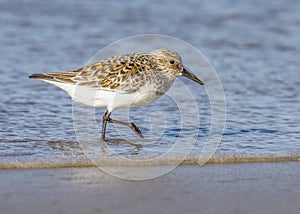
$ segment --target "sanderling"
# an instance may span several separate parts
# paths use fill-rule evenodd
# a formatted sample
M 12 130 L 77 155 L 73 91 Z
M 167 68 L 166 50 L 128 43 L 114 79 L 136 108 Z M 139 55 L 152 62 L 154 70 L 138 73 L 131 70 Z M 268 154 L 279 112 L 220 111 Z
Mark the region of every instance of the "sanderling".
M 181 58 L 177 52 L 165 49 L 157 49 L 147 53 L 135 53 L 112 57 L 103 60 L 83 67 L 79 69 L 65 72 L 59 72 L 43 74 L 34 74 L 28 77 L 38 79 L 54 85 L 66 91 L 71 96 L 73 100 L 97 108 L 106 108 L 107 110 L 103 117 L 102 126 L 102 133 L 101 140 L 105 141 L 106 122 L 124 125 L 132 129 L 138 136 L 144 138 L 139 128 L 133 123 L 116 120 L 110 118 L 112 111 L 119 108 L 129 108 L 141 106 L 152 102 L 162 96 L 170 87 L 177 76 L 184 76 L 202 85 L 205 84 L 193 74 L 185 67 L 183 66 Z M 78 93 L 78 91 L 84 91 L 84 93 Z M 92 97 L 87 95 L 92 93 Z

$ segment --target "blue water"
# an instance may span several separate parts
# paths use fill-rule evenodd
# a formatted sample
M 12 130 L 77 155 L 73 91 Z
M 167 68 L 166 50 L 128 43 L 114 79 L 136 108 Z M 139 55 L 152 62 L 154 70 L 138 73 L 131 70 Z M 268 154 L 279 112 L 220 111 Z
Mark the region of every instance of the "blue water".
M 79 144 L 73 127 L 72 102 L 66 93 L 55 87 L 41 82 L 31 80 L 26 77 L 33 73 L 70 70 L 81 67 L 99 50 L 112 42 L 130 36 L 147 33 L 164 34 L 180 38 L 193 45 L 205 54 L 214 67 L 222 82 L 226 97 L 227 111 L 227 122 L 222 140 L 216 154 L 275 154 L 300 152 L 300 86 L 299 71 L 300 63 L 300 3 L 296 0 L 261 1 L 257 0 L 245 1 L 222 0 L 218 1 L 145 1 L 137 0 L 124 3 L 120 1 L 95 1 L 55 0 L 49 1 L 27 0 L 6 1 L 0 0 L 0 39 L 1 43 L 0 56 L 0 92 L 0 162 L 8 159 L 13 161 L 62 156 L 66 158 L 84 154 L 86 147 Z M 144 116 L 144 112 L 153 112 L 154 124 L 160 124 L 155 115 L 158 105 L 170 122 L 156 143 L 140 148 L 127 144 L 109 144 L 118 154 L 160 154 L 169 149 L 178 136 L 180 130 L 178 123 L 180 116 L 166 96 L 156 102 L 132 111 L 132 121 L 139 125 L 147 138 L 160 131 L 151 132 L 149 121 L 149 115 Z M 210 125 L 209 121 L 210 111 L 209 101 L 204 90 L 199 89 L 199 105 L 202 110 L 201 118 L 203 122 L 200 127 L 196 127 L 199 137 L 192 153 L 201 153 L 203 142 L 209 134 Z M 101 117 L 105 110 L 95 110 L 99 116 L 99 130 L 101 122 Z M 115 136 L 114 129 L 111 125 L 107 135 Z M 187 129 L 184 133 L 195 132 Z M 131 134 L 131 130 L 123 129 Z

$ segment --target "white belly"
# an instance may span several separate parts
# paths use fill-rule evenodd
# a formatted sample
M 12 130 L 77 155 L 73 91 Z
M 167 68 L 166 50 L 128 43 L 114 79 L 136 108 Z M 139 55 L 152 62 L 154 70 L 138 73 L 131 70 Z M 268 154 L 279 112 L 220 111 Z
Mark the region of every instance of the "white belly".
M 93 88 L 89 88 L 85 86 L 78 86 L 70 84 L 54 82 L 50 81 L 44 81 L 55 85 L 65 91 L 71 96 L 74 101 L 90 106 L 98 108 L 106 108 L 111 111 L 118 108 L 128 108 L 141 106 L 149 103 L 159 98 L 163 93 L 157 93 L 152 86 L 144 86 L 139 90 L 133 93 L 128 94 L 123 92 L 117 92 L 102 90 L 97 90 Z

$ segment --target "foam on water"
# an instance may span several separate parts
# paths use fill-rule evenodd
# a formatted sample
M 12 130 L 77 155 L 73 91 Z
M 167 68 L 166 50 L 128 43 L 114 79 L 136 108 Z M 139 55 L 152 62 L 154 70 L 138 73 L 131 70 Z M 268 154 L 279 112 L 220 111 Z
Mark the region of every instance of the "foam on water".
M 122 158 L 122 162 L 118 156 L 111 156 L 95 154 L 99 156 L 93 156 L 93 161 L 82 154 L 73 154 L 75 155 L 63 156 L 57 156 L 53 155 L 41 158 L 37 157 L 35 159 L 21 158 L 15 159 L 8 157 L 0 158 L 0 169 L 17 169 L 40 168 L 49 168 L 72 167 L 92 167 L 126 166 L 137 167 L 142 166 L 146 167 L 157 166 L 177 166 L 179 160 L 183 160 L 180 154 L 175 156 L 167 156 L 161 161 L 154 164 L 150 161 L 146 161 L 152 158 L 152 156 L 139 156 L 139 158 L 135 155 L 128 156 L 125 162 Z M 272 155 L 270 154 L 247 155 L 233 154 L 229 154 L 215 155 L 210 157 L 206 164 L 219 164 L 238 163 L 261 162 L 277 162 L 300 161 L 300 153 L 285 153 Z M 203 156 L 195 155 L 189 155 L 188 157 L 184 157 L 184 161 L 180 165 L 204 165 L 202 160 L 207 158 L 204 154 Z

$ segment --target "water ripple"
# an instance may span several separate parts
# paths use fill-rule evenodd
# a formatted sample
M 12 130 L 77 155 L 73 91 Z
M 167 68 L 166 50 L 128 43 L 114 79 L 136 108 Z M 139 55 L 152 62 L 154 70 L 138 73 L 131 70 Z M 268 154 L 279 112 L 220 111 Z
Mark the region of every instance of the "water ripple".
M 99 144 L 83 145 L 77 142 L 72 119 L 72 103 L 66 93 L 52 86 L 36 81 L 29 80 L 27 76 L 32 73 L 68 70 L 80 67 L 95 53 L 101 48 L 115 40 L 136 34 L 147 32 L 171 35 L 181 38 L 194 45 L 206 54 L 212 62 L 223 84 L 227 101 L 227 124 L 222 141 L 218 147 L 217 154 L 244 154 L 248 155 L 292 153 L 300 150 L 300 105 L 299 58 L 300 42 L 299 38 L 300 8 L 297 0 L 278 0 L 275 5 L 270 1 L 244 1 L 222 0 L 217 3 L 213 1 L 153 1 L 133 0 L 126 7 L 119 2 L 108 1 L 106 7 L 102 7 L 98 1 L 88 1 L 80 2 L 52 0 L 51 2 L 34 0 L 26 1 L 17 0 L 0 2 L 0 36 L 2 43 L 0 51 L 1 74 L 0 95 L 0 163 L 6 156 L 12 160 L 35 160 L 39 158 L 51 161 L 53 157 L 73 158 L 89 151 L 96 151 Z M 180 127 L 180 114 L 175 104 L 165 97 L 150 105 L 132 110 L 132 120 L 141 127 L 146 138 L 154 143 L 146 143 L 140 148 L 130 144 L 119 143 L 108 144 L 117 154 L 128 155 L 140 154 L 159 155 L 169 150 L 179 136 L 190 136 L 199 135 L 192 154 L 201 154 L 203 146 L 210 134 L 210 108 L 209 99 L 204 91 L 196 90 L 196 86 L 189 85 L 193 92 L 199 105 L 201 121 L 200 127 Z M 155 114 L 145 117 L 145 112 L 158 112 L 157 105 L 166 118 L 167 125 L 162 124 L 159 115 Z M 118 131 L 110 127 L 107 135 L 119 138 Z M 132 138 L 130 130 L 120 128 L 126 137 Z M 96 110 L 99 119 L 105 110 Z M 99 138 L 101 120 L 99 120 Z M 169 16 L 175 12 L 177 16 Z

